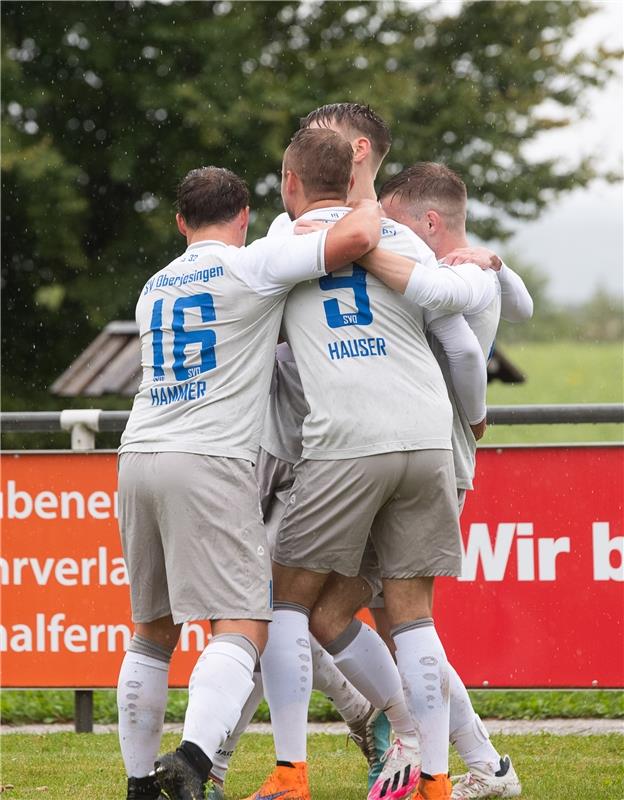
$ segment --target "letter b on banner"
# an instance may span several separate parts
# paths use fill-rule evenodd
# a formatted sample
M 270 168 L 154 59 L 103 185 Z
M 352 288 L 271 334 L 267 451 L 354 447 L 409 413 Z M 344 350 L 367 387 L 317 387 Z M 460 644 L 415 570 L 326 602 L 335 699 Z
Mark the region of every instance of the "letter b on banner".
M 624 581 L 624 536 L 618 536 L 610 537 L 610 527 L 608 522 L 597 522 L 592 525 L 593 541 L 593 552 L 594 580 L 599 581 Z M 612 562 L 614 560 L 613 553 L 616 561 L 619 556 L 619 565 L 614 566 Z

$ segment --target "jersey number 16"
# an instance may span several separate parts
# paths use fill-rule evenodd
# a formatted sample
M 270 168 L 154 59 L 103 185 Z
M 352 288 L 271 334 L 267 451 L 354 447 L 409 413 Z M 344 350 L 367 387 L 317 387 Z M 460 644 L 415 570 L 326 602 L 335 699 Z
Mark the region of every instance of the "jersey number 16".
M 209 292 L 190 296 L 177 298 L 173 306 L 173 310 L 171 328 L 173 332 L 173 371 L 177 381 L 184 381 L 197 374 L 209 371 L 216 367 L 216 356 L 215 351 L 216 335 L 213 330 L 204 328 L 189 331 L 184 328 L 186 309 L 199 308 L 202 323 L 216 321 L 216 315 L 212 296 Z M 162 380 L 164 375 L 165 356 L 163 346 L 163 299 L 155 301 L 153 307 L 150 328 L 153 335 L 153 358 L 154 380 Z M 200 366 L 192 368 L 185 366 L 186 348 L 192 344 L 199 344 Z

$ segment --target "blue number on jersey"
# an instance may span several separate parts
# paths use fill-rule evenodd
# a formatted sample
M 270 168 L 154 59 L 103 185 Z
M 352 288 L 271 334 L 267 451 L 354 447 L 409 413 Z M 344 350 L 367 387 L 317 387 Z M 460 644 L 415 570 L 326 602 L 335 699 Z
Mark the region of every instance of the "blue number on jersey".
M 323 303 L 327 322 L 330 328 L 336 328 L 353 325 L 370 325 L 373 320 L 373 315 L 370 309 L 369 297 L 366 290 L 366 271 L 360 266 L 354 263 L 352 275 L 348 276 L 336 276 L 331 274 L 320 279 L 319 283 L 321 290 L 330 290 L 340 288 L 353 288 L 356 312 L 342 313 L 337 299 L 327 300 Z
M 200 308 L 202 322 L 207 323 L 216 320 L 216 315 L 212 295 L 207 292 L 191 296 L 178 298 L 173 305 L 172 329 L 174 334 L 173 343 L 173 370 L 177 381 L 184 381 L 197 374 L 209 371 L 216 367 L 216 355 L 215 351 L 216 335 L 213 330 L 203 329 L 188 331 L 184 328 L 186 310 L 190 308 Z M 164 378 L 164 362 L 162 324 L 162 312 L 163 300 L 157 300 L 153 307 L 151 325 L 153 337 L 154 380 Z M 192 368 L 184 367 L 186 346 L 200 343 L 200 366 Z
M 160 380 L 164 379 L 164 371 L 163 367 L 164 363 L 162 323 L 162 309 L 164 300 L 156 300 L 153 306 L 150 328 L 153 334 L 153 352 L 154 380 Z

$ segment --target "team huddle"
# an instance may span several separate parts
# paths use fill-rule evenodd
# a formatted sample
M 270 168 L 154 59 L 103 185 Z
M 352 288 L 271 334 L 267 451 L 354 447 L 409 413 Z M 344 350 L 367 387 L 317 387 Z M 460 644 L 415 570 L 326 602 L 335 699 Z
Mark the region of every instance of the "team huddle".
M 303 119 L 283 156 L 281 189 L 285 212 L 275 219 L 266 236 L 245 247 L 250 197 L 245 182 L 226 168 L 206 167 L 191 171 L 179 184 L 177 226 L 189 245 L 184 253 L 147 281 L 137 305 L 143 376 L 121 444 L 119 464 L 120 531 L 130 582 L 134 635 L 122 664 L 118 684 L 119 737 L 128 780 L 127 800 L 221 800 L 231 754 L 264 696 L 270 708 L 277 766 L 248 800 L 310 800 L 306 746 L 308 704 L 313 688 L 331 698 L 368 763 L 368 800 L 452 800 L 519 796 L 522 787 L 508 756 L 498 753 L 447 656 L 433 620 L 434 577 L 460 575 L 462 557 L 459 516 L 475 470 L 476 441 L 485 433 L 487 366 L 500 317 L 515 322 L 530 318 L 533 304 L 522 280 L 489 249 L 469 247 L 466 235 L 466 188 L 460 177 L 442 164 L 422 162 L 404 169 L 375 192 L 375 176 L 392 143 L 388 126 L 369 107 L 344 102 L 318 108 Z M 175 752 L 159 755 L 167 697 L 169 664 L 184 621 L 211 620 L 212 638 L 193 669 L 181 744 Z M 449 741 L 468 767 L 453 783 L 449 774 Z M 356 618 L 360 608 L 370 607 L 375 629 Z

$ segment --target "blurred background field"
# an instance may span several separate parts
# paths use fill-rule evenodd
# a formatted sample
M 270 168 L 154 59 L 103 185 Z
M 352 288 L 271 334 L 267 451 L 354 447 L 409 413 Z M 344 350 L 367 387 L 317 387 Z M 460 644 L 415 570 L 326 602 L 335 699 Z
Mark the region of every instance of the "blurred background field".
M 607 403 L 623 402 L 624 396 L 624 362 L 622 346 L 619 342 L 592 343 L 567 340 L 553 343 L 539 342 L 526 342 L 503 346 L 505 353 L 528 378 L 525 384 L 505 384 L 494 382 L 488 386 L 488 405 Z M 599 442 L 624 441 L 624 426 L 616 424 L 581 424 L 567 425 L 490 426 L 482 444 L 582 442 Z

